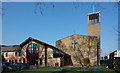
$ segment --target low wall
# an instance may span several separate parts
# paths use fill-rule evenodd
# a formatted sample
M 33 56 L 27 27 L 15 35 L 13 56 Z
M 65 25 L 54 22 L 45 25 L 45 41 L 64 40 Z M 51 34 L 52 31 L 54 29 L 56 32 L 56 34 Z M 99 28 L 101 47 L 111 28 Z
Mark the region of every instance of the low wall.
M 47 62 L 48 66 L 57 67 L 55 66 L 60 67 L 61 63 L 60 59 L 62 58 L 52 58 L 47 60 L 49 61 Z

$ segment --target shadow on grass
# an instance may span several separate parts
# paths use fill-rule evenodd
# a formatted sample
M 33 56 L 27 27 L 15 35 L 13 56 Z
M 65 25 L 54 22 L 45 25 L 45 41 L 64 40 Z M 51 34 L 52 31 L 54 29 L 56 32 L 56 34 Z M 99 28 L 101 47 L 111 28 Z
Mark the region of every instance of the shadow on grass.
M 120 73 L 120 69 L 113 69 L 116 73 Z
M 33 70 L 9 71 L 9 72 L 2 72 L 2 73 L 120 73 L 120 69 L 111 69 L 111 71 L 105 71 L 103 70 L 103 71 L 94 71 L 94 70 L 91 70 L 91 71 L 76 71 L 76 69 L 78 69 L 78 68 L 72 68 L 72 69 L 70 68 L 70 70 L 68 71 L 61 72 L 57 70 L 57 71 L 53 71 L 51 70 L 51 71 L 40 71 L 41 69 L 39 70 L 39 69 L 36 69 L 34 70 L 34 69 Z M 51 68 L 50 68 L 51 69 Z M 43 70 L 43 69 L 42 69 Z

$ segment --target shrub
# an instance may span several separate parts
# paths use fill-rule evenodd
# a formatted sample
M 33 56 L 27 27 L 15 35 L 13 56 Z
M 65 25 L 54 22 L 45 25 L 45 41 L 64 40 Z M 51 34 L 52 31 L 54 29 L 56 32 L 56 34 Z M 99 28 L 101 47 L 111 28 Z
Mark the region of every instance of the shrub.
M 90 63 L 89 57 L 86 57 L 82 58 L 82 60 L 85 66 L 86 65 Z

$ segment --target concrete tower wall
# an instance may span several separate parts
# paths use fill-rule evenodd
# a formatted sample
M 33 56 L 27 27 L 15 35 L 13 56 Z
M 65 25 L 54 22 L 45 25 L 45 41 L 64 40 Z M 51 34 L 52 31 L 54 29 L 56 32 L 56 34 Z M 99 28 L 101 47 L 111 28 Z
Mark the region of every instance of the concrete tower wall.
M 98 58 L 97 56 L 98 60 L 98 64 L 100 64 L 100 12 L 95 13 L 89 14 L 88 15 L 88 36 L 97 36 L 98 40 L 98 45 L 97 47 L 98 51 Z

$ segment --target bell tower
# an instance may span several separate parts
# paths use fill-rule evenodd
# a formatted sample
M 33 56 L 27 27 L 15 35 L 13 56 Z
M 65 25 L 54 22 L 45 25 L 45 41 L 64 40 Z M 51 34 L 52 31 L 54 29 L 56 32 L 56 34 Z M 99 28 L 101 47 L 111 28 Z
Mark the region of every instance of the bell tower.
M 98 40 L 97 51 L 97 62 L 98 66 L 100 63 L 100 12 L 93 12 L 95 13 L 88 14 L 88 36 L 97 36 Z

